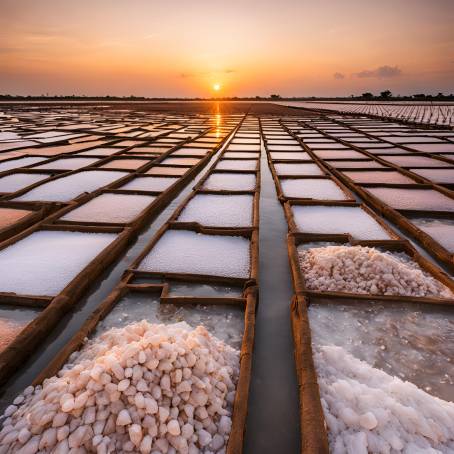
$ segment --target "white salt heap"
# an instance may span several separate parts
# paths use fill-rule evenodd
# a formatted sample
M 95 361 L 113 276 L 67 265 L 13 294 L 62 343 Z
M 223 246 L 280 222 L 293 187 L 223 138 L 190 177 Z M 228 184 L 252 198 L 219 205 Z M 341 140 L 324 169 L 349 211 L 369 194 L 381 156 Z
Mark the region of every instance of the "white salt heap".
M 239 368 L 239 352 L 210 335 L 203 326 L 192 329 L 185 323 L 166 325 L 149 323 L 144 320 L 119 329 L 112 329 L 90 341 L 82 350 L 71 357 L 70 362 L 55 376 L 44 381 L 43 386 L 27 387 L 5 411 L 2 431 L 0 433 L 0 453 L 13 452 L 32 454 L 37 452 L 68 453 L 95 452 L 99 454 L 132 452 L 145 454 L 152 453 L 224 453 L 231 427 L 231 414 Z
M 307 249 L 298 248 L 301 269 L 304 275 L 306 287 L 310 290 L 323 291 L 336 291 L 363 294 L 453 298 L 453 294 L 449 289 L 420 268 L 418 264 L 412 261 L 405 254 L 382 252 L 374 248 L 358 246 L 329 246 Z
M 321 400 L 327 426 L 331 453 L 336 454 L 400 453 L 413 454 L 425 454 L 454 453 L 454 403 L 445 401 L 430 395 L 411 383 L 403 381 L 369 365 L 353 356 L 341 347 L 335 346 L 322 346 L 315 349 L 314 357 L 318 374 L 318 382 L 321 394 Z

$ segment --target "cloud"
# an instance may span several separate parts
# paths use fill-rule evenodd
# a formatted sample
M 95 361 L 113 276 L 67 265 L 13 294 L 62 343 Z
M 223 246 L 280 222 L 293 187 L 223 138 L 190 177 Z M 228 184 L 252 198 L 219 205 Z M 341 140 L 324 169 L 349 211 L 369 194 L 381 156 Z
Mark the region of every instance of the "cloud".
M 333 78 L 337 80 L 341 80 L 345 78 L 345 75 L 339 72 L 335 72 L 337 73 L 334 73 Z
M 353 74 L 357 77 L 362 78 L 391 78 L 400 76 L 402 74 L 402 70 L 397 66 L 391 66 L 385 65 L 380 67 L 373 70 L 364 70 L 360 72 Z

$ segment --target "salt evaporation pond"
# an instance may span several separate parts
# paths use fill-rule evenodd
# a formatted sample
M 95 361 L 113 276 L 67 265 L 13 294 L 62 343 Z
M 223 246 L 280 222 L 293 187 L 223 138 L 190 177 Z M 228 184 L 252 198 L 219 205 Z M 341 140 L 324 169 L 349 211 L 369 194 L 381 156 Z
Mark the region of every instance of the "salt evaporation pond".
M 345 175 L 357 183 L 380 183 L 405 184 L 413 184 L 416 182 L 408 177 L 396 171 L 378 171 L 380 170 L 372 171 L 367 170 L 365 171 L 343 171 L 344 176 Z
M 270 145 L 279 145 L 292 146 L 290 147 L 296 146 L 300 148 L 302 148 L 297 140 L 293 140 L 285 137 L 281 139 L 275 137 L 271 137 L 267 139 L 267 144 Z
M 403 167 L 439 167 L 445 167 L 453 165 L 447 162 L 422 156 L 414 156 L 408 155 L 406 156 L 385 156 L 382 157 L 388 161 Z
M 116 158 L 100 166 L 99 168 L 129 169 L 134 170 L 140 168 L 151 161 L 148 159 L 124 159 Z
M 270 152 L 271 159 L 274 160 L 313 160 L 307 152 Z
M 317 175 L 323 175 L 323 172 L 319 166 L 315 164 L 307 163 L 296 163 L 292 164 L 282 163 L 275 163 L 274 165 L 277 175 L 306 175 L 310 176 Z
M 60 219 L 75 222 L 126 223 L 131 222 L 148 206 L 153 202 L 156 196 L 128 194 L 116 194 L 106 193 L 94 198 L 81 206 L 69 212 Z
M 91 192 L 99 188 L 107 185 L 127 175 L 129 173 L 118 171 L 84 171 L 63 177 L 41 184 L 15 199 L 19 201 L 44 201 L 67 202 L 75 198 L 85 192 Z
M 227 149 L 230 151 L 252 151 L 250 152 L 256 151 L 260 151 L 260 147 L 261 148 L 259 144 L 254 145 L 246 144 L 230 144 Z
M 46 174 L 24 173 L 15 173 L 0 178 L 0 193 L 8 193 L 15 192 L 49 177 L 50 175 Z
M 99 147 L 101 148 L 96 148 L 89 150 L 77 153 L 77 155 L 91 155 L 108 156 L 112 155 L 115 153 L 119 152 L 119 149 L 117 148 Z
M 179 180 L 179 178 L 173 177 L 137 177 L 135 178 L 119 188 L 123 190 L 140 191 L 149 191 L 160 192 L 164 191 L 177 181 Z
M 306 233 L 338 234 L 349 233 L 354 239 L 363 240 L 387 240 L 391 237 L 382 226 L 371 216 L 360 207 L 324 206 L 303 206 L 293 205 L 292 209 L 294 216 L 295 222 L 299 231 Z
M 454 167 L 443 169 L 408 169 L 411 171 L 436 183 L 447 184 L 454 184 Z
M 310 147 L 310 148 L 315 150 L 328 149 L 337 149 L 341 150 L 349 148 L 347 146 L 336 142 L 330 142 L 320 141 L 320 143 L 316 143 L 314 140 L 313 144 L 311 141 L 305 141 Z
M 206 297 L 241 298 L 243 293 L 242 287 L 238 287 L 216 284 L 211 284 L 191 282 L 171 281 L 166 281 L 169 282 L 168 296 L 183 296 Z
M 2 305 L 0 308 L 0 353 L 8 347 L 8 346 L 32 320 L 38 316 L 40 311 L 32 308 Z
M 336 168 L 361 168 L 370 169 L 385 168 L 384 164 L 371 160 L 354 160 L 350 161 L 346 160 L 347 161 L 337 160 L 326 160 L 326 163 Z
M 410 221 L 417 227 L 426 233 L 443 246 L 447 251 L 454 253 L 454 219 L 436 218 L 411 218 Z
M 11 160 L 0 163 L 0 172 L 2 172 L 13 169 L 31 165 L 45 160 L 49 158 L 43 157 L 22 157 L 20 158 Z
M 281 179 L 281 184 L 284 195 L 289 198 L 301 198 L 327 200 L 347 200 L 348 196 L 343 192 L 341 188 L 330 179 L 318 179 L 306 178 L 304 179 Z
M 172 156 L 179 156 L 181 155 L 186 156 L 190 155 L 195 156 L 199 156 L 204 157 L 209 151 L 210 153 L 211 149 L 187 148 L 189 147 L 184 148 L 185 147 L 181 148 L 176 151 L 172 152 Z
M 453 401 L 454 353 L 454 317 L 451 310 L 408 304 L 383 305 L 376 302 L 363 303 L 358 301 L 351 305 L 332 304 L 328 302 L 321 304 L 313 303 L 309 308 L 309 316 L 316 369 L 331 451 L 335 453 L 388 453 L 392 452 L 417 453 L 451 452 L 454 445 L 454 405 Z
M 367 188 L 368 191 L 388 205 L 399 210 L 411 210 L 434 211 L 443 211 L 454 212 L 454 199 L 449 198 L 443 194 L 434 190 L 428 189 L 415 189 L 376 187 L 371 188 Z
M 99 160 L 99 158 L 80 157 L 80 158 L 74 157 L 76 158 L 67 158 L 57 159 L 51 162 L 43 164 L 38 165 L 33 167 L 34 169 L 47 170 L 76 170 L 83 167 L 93 164 Z
M 303 148 L 299 145 L 287 145 L 289 146 L 281 145 L 268 145 L 267 147 L 269 151 L 274 152 L 296 152 L 303 151 Z
M 188 167 L 177 167 L 161 166 L 163 167 L 157 166 L 152 167 L 152 168 L 145 172 L 145 174 L 150 175 L 172 175 L 181 176 L 185 174 L 189 169 Z
M 108 233 L 93 233 L 70 231 L 37 231 L 0 251 L 0 292 L 10 292 L 23 295 L 48 296 L 54 296 L 62 290 L 104 249 L 116 239 L 117 235 Z
M 0 207 L 0 230 L 4 228 L 8 227 L 14 224 L 33 212 L 29 210 L 18 209 L 14 208 Z
M 216 169 L 225 170 L 245 170 L 254 171 L 257 166 L 257 160 L 241 160 L 227 159 L 223 159 L 216 165 Z
M 255 174 L 241 174 L 219 173 L 211 174 L 203 185 L 204 189 L 215 190 L 242 191 L 254 191 L 256 183 L 256 178 Z
M 317 156 L 322 159 L 361 159 L 366 157 L 365 155 L 357 151 L 351 150 L 317 150 L 313 152 Z
M 199 194 L 190 200 L 177 220 L 180 222 L 197 222 L 204 226 L 223 227 L 248 227 L 252 225 L 252 218 L 253 196 L 247 195 L 227 195 Z
M 231 305 L 206 305 L 202 304 L 190 305 L 161 304 L 158 297 L 152 295 L 131 293 L 124 296 L 98 325 L 96 335 L 114 327 L 120 328 L 132 323 L 146 320 L 151 323 L 161 324 L 176 323 L 184 321 L 194 328 L 200 325 L 205 327 L 212 334 L 236 349 L 240 350 L 244 328 L 244 312 L 243 308 Z
M 422 144 L 420 143 L 411 145 L 411 148 L 416 149 L 420 151 L 431 153 L 444 153 L 453 152 L 454 150 L 454 144 L 446 142 L 444 143 L 439 143 L 441 144 L 433 143 Z M 444 134 L 448 134 L 446 131 Z
M 188 166 L 192 166 L 198 163 L 200 159 L 198 158 L 193 158 L 185 157 L 187 158 L 181 157 L 169 157 L 160 162 L 160 163 L 166 165 L 177 165 Z
M 251 159 L 256 159 L 260 156 L 258 152 L 225 152 L 223 156 L 225 158 L 239 158 L 244 159 L 242 158 Z
M 138 266 L 138 270 L 165 273 L 183 273 L 248 278 L 250 271 L 250 242 L 247 238 L 236 236 L 212 235 L 199 234 L 191 231 L 175 230 L 168 230 L 159 240 L 151 251 Z

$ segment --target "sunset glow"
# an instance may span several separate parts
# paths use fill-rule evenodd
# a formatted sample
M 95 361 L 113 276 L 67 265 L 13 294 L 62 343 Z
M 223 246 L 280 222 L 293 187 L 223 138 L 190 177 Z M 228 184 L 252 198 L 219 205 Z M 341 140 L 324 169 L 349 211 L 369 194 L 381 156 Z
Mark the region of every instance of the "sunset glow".
M 400 0 L 368 1 L 356 0 L 311 2 L 307 0 L 228 2 L 199 0 L 187 7 L 169 8 L 169 4 L 163 1 L 135 0 L 131 3 L 96 0 L 89 2 L 63 2 L 56 0 L 0 0 L 1 7 L 0 24 L 0 85 L 2 93 L 39 95 L 44 94 L 126 95 L 172 97 L 210 97 L 219 83 L 223 96 L 268 96 L 272 93 L 288 96 L 324 96 L 357 94 L 362 92 L 389 89 L 395 93 L 454 92 L 454 28 L 454 2 L 447 0 Z

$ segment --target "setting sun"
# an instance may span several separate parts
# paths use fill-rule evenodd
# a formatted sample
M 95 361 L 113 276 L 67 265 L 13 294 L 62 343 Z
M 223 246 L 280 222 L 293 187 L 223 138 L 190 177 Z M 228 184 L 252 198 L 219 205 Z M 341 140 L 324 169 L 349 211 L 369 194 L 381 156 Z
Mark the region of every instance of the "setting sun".
M 218 83 L 215 83 L 213 86 L 213 90 L 215 91 L 219 91 L 221 87 L 222 86 Z

